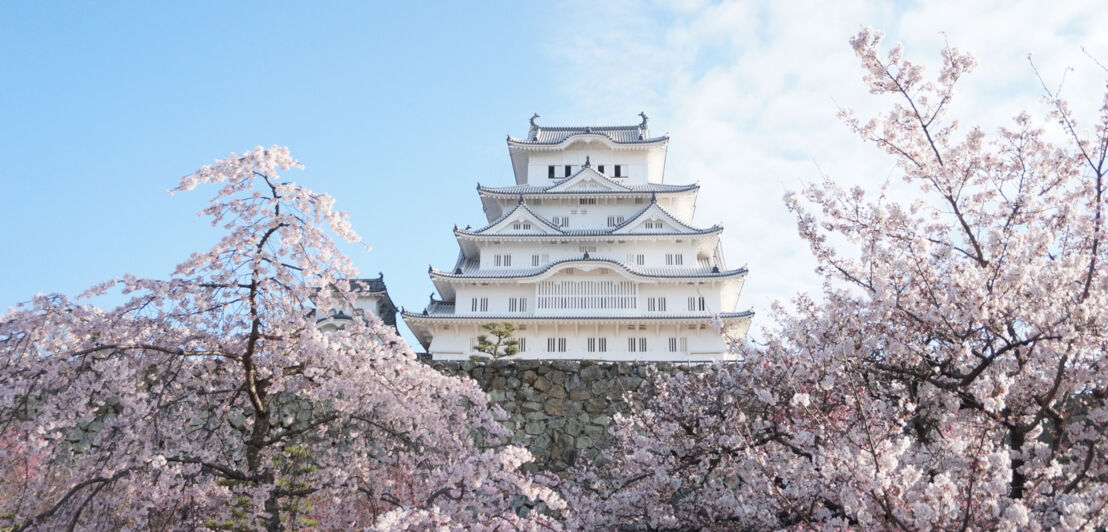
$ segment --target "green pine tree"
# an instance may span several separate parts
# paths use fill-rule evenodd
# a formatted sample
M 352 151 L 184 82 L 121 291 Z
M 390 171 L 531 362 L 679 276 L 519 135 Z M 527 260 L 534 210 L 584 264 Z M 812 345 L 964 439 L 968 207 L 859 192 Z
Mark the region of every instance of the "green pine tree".
M 501 323 L 487 323 L 482 326 L 489 334 L 478 335 L 475 350 L 488 356 L 476 355 L 470 358 L 477 360 L 490 358 L 494 360 L 513 356 L 519 352 L 519 340 L 513 337 L 518 326 L 508 322 Z

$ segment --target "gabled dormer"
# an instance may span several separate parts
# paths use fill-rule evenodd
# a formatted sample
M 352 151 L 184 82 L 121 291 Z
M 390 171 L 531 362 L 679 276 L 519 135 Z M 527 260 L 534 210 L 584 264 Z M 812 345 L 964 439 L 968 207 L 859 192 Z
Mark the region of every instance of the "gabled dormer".
M 601 174 L 591 163 L 587 158 L 585 164 L 577 173 L 547 189 L 547 193 L 602 192 L 629 192 L 630 188 Z
M 699 229 L 682 222 L 663 208 L 657 203 L 656 198 L 652 198 L 651 203 L 633 217 L 614 230 L 612 234 L 662 233 L 703 233 L 718 230 L 718 225 L 705 229 Z
M 563 232 L 560 228 L 536 213 L 528 207 L 521 197 L 515 207 L 487 226 L 476 230 L 456 230 L 456 232 L 463 232 L 486 235 L 539 234 L 557 234 Z

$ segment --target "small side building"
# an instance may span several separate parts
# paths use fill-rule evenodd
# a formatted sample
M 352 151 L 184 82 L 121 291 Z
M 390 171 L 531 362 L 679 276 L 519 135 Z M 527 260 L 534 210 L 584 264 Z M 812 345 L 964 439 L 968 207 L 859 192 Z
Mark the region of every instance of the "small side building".
M 325 332 L 341 329 L 345 322 L 357 315 L 363 315 L 367 312 L 377 316 L 387 325 L 396 328 L 396 317 L 398 310 L 388 293 L 382 274 L 377 278 L 350 279 L 351 288 L 357 296 L 353 309 L 332 309 L 328 312 L 324 313 L 313 311 L 317 321 L 317 327 Z

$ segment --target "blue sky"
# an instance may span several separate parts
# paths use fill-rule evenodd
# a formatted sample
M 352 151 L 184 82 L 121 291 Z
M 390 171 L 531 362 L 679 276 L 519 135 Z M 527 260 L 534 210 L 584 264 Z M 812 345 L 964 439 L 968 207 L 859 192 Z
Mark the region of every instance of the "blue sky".
M 0 216 L 5 260 L 0 263 L 0 309 L 44 292 L 77 293 L 93 283 L 126 273 L 163 278 L 190 252 L 208 247 L 216 236 L 195 213 L 209 198 L 205 189 L 169 197 L 165 192 L 181 176 L 214 159 L 258 145 L 286 144 L 308 169 L 287 176 L 335 196 L 373 252 L 347 248 L 366 277 L 383 271 L 396 304 L 421 309 L 432 289 L 426 266 L 450 267 L 458 251 L 450 227 L 484 222 L 474 186 L 512 182 L 504 134 L 523 135 L 533 111 L 548 125 L 636 123 L 639 110 L 648 112 L 654 131 L 672 133 L 667 181 L 702 183 L 697 222 L 725 224 L 725 247 L 732 266 L 749 264 L 751 273 L 741 307 L 764 311 L 771 301 L 816 287 L 812 264 L 779 197 L 824 173 L 852 182 L 879 183 L 895 171 L 889 161 L 851 137 L 835 118 L 839 105 L 870 106 L 846 40 L 864 25 L 877 26 L 908 45 L 908 55 L 934 61 L 944 39 L 979 55 L 983 65 L 968 91 L 964 114 L 986 124 L 999 123 L 1023 107 L 1035 107 L 1041 93 L 1024 58 L 1032 51 L 1048 79 L 1073 66 L 1067 82 L 1078 100 L 1091 100 L 1104 85 L 1080 49 L 1108 58 L 1104 14 L 1092 2 L 1045 9 L 1035 2 L 960 3 L 952 7 L 907 3 L 886 7 L 857 1 L 830 5 L 690 2 L 634 3 L 254 3 L 0 3 Z

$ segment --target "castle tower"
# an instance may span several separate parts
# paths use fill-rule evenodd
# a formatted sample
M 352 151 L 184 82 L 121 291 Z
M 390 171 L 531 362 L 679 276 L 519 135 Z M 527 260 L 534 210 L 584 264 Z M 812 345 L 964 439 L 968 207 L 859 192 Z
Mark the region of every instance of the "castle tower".
M 650 137 L 645 114 L 639 125 L 594 127 L 549 127 L 537 125 L 534 115 L 526 138 L 507 138 L 516 185 L 499 187 L 476 187 L 489 223 L 479 229 L 453 229 L 460 248 L 458 261 L 450 270 L 428 269 L 438 294 L 422 312 L 403 312 L 403 318 L 434 360 L 469 359 L 486 322 L 515 323 L 521 351 L 515 358 L 668 361 L 706 361 L 726 358 L 727 350 L 720 328 L 735 338 L 745 336 L 752 312 L 735 312 L 747 268 L 727 269 L 720 245 L 721 225 L 699 228 L 691 225 L 699 185 L 663 184 L 668 136 Z

